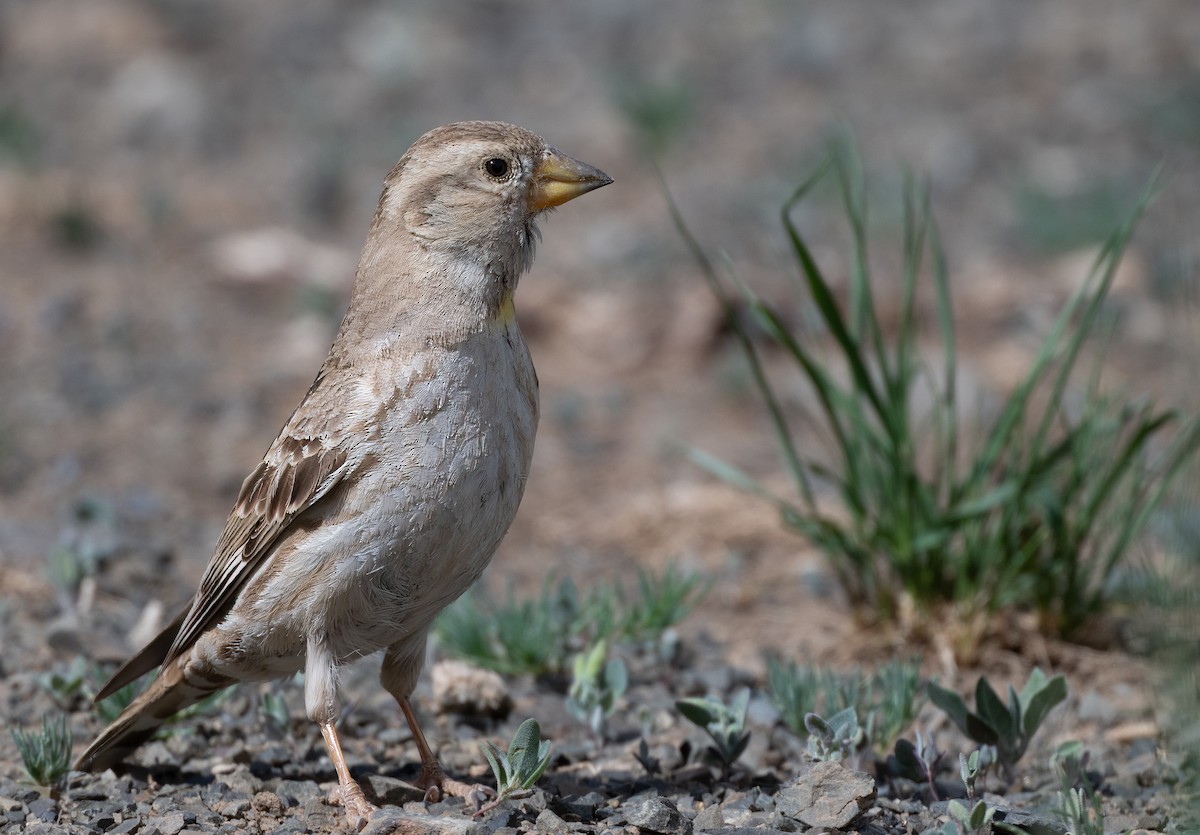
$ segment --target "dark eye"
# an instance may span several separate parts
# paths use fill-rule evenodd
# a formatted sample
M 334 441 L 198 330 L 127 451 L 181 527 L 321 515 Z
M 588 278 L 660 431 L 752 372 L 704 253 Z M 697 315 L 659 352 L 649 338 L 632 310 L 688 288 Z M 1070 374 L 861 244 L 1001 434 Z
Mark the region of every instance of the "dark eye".
M 502 158 L 492 158 L 485 161 L 484 168 L 489 175 L 496 178 L 501 178 L 505 176 L 509 173 L 510 167 L 509 162 Z

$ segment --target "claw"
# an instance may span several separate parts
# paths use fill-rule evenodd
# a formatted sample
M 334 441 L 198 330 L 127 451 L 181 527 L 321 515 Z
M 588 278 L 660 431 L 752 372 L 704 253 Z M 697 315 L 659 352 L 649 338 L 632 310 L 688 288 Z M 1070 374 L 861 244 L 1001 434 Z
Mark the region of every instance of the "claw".
M 351 826 L 358 832 L 365 828 L 378 807 L 368 801 L 358 784 L 353 782 L 340 787 L 338 793 L 340 802 L 344 809 Z

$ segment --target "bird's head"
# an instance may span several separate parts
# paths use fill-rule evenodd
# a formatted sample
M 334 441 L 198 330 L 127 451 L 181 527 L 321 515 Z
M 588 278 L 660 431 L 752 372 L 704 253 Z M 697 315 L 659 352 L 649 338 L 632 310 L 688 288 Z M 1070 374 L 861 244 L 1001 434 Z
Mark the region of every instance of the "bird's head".
M 458 122 L 432 130 L 417 140 L 387 176 L 374 226 L 390 226 L 414 237 L 422 248 L 485 263 L 490 271 L 506 274 L 512 282 L 530 265 L 537 234 L 535 222 L 539 214 L 613 181 L 602 171 L 569 157 L 549 146 L 540 136 L 517 126 L 500 122 Z

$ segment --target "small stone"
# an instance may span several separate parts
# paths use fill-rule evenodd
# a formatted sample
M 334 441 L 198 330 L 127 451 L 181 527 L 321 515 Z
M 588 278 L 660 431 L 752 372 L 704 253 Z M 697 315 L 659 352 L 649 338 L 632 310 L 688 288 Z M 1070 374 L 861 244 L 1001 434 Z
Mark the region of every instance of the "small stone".
M 725 819 L 720 805 L 712 805 L 706 807 L 698 812 L 692 822 L 695 832 L 702 832 L 708 830 L 720 829 L 725 827 Z
M 0 797 L 0 811 L 6 812 L 21 809 L 24 804 L 14 798 L 8 797 Z
M 275 792 L 288 806 L 304 805 L 309 801 L 322 799 L 324 794 L 318 785 L 312 781 L 284 779 L 280 780 Z
M 439 816 L 425 814 L 411 814 L 399 809 L 384 807 L 375 812 L 360 835 L 392 835 L 397 832 L 406 835 L 471 835 L 487 831 L 469 817 Z
M 32 817 L 45 822 L 53 822 L 57 820 L 58 816 L 58 805 L 56 801 L 50 798 L 40 798 L 27 803 L 27 814 Z
M 583 795 L 569 796 L 563 798 L 561 805 L 567 812 L 583 821 L 588 821 L 594 818 L 598 808 L 605 805 L 607 801 L 605 796 L 593 791 Z
M 447 660 L 436 663 L 431 672 L 434 705 L 437 713 L 453 713 L 502 719 L 508 715 L 512 706 L 512 699 L 504 679 L 494 671 L 483 669 L 457 660 Z
M 232 770 L 221 776 L 221 780 L 231 789 L 252 797 L 263 789 L 262 780 L 254 776 L 247 766 L 239 764 L 233 766 Z
M 1104 817 L 1104 823 L 1105 831 L 1118 832 L 1131 832 L 1137 825 L 1137 816 L 1127 813 L 1106 813 Z
M 213 801 L 209 804 L 212 811 L 226 818 L 236 818 L 244 816 L 251 806 L 250 799 L 236 792 L 231 792 L 230 796 Z
M 872 805 L 876 795 L 876 784 L 869 775 L 848 769 L 838 763 L 818 762 L 798 778 L 795 784 L 783 788 L 776 797 L 776 806 L 782 814 L 814 828 L 842 829 Z
M 137 817 L 131 817 L 126 819 L 112 829 L 108 830 L 107 835 L 129 835 L 139 828 L 142 821 Z
M 644 796 L 632 800 L 623 810 L 627 822 L 645 832 L 658 833 L 662 835 L 686 835 L 693 831 L 692 823 L 682 816 L 674 805 L 666 798 L 658 796 Z
M 155 822 L 159 831 L 164 835 L 175 835 L 181 831 L 185 825 L 185 821 L 184 814 L 179 812 L 167 814 L 162 816 L 159 820 Z
M 563 835 L 571 831 L 569 826 L 565 820 L 551 810 L 547 808 L 539 814 L 535 822 L 535 831 L 541 833 L 549 833 L 549 835 Z
M 277 817 L 282 816 L 285 808 L 285 804 L 278 794 L 267 791 L 260 791 L 253 796 L 252 801 L 252 805 L 255 810 L 262 814 Z
M 376 774 L 368 774 L 358 780 L 368 798 L 374 801 L 377 805 L 402 806 L 406 803 L 423 801 L 425 794 L 424 790 L 401 780 Z

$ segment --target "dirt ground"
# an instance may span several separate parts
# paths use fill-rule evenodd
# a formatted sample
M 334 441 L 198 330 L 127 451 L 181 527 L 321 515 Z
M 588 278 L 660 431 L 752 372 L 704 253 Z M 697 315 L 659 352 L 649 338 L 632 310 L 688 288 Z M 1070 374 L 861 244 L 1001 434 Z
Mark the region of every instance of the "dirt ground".
M 658 170 L 698 238 L 770 298 L 800 308 L 777 209 L 838 131 L 851 128 L 871 171 L 880 240 L 894 241 L 903 168 L 929 178 L 954 281 L 967 389 L 984 412 L 1026 368 L 1055 312 L 1084 275 L 1098 242 L 1161 164 L 1161 193 L 1143 221 L 1115 288 L 1109 381 L 1162 402 L 1194 408 L 1195 278 L 1200 260 L 1200 7 L 1191 0 L 1138 4 L 1084 0 L 1057 3 L 936 0 L 899 4 L 493 2 L 450 6 L 437 2 L 13 0 L 0 8 L 0 674 L 52 668 L 81 651 L 110 660 L 129 652 L 129 633 L 150 600 L 173 612 L 192 592 L 238 488 L 308 385 L 331 340 L 383 174 L 424 129 L 461 118 L 496 118 L 521 124 L 613 176 L 615 184 L 547 218 L 536 265 L 520 286 L 517 309 L 541 378 L 542 417 L 533 469 L 520 514 L 489 573 L 490 588 L 537 588 L 548 571 L 589 583 L 675 562 L 716 578 L 710 601 L 684 625 L 686 639 L 714 644 L 730 662 L 758 675 L 764 650 L 839 664 L 870 664 L 906 649 L 892 636 L 863 632 L 830 587 L 819 556 L 782 526 L 772 509 L 702 473 L 679 454 L 687 444 L 716 453 L 775 485 L 784 477 L 764 413 L 697 271 L 670 222 Z M 1121 651 L 999 643 L 988 657 L 992 675 L 1017 680 L 1036 662 L 1068 673 L 1075 700 L 1090 692 L 1124 705 L 1109 727 L 1153 716 L 1148 698 L 1124 698 L 1144 682 L 1144 668 Z M 66 543 L 126 565 L 67 630 L 47 564 Z M 819 198 L 796 215 L 831 274 L 845 277 L 835 201 Z M 894 259 L 879 258 L 881 297 L 895 297 Z M 0 772 L 19 775 L 8 735 L 0 739 Z M 929 669 L 962 684 L 975 679 L 930 656 Z

